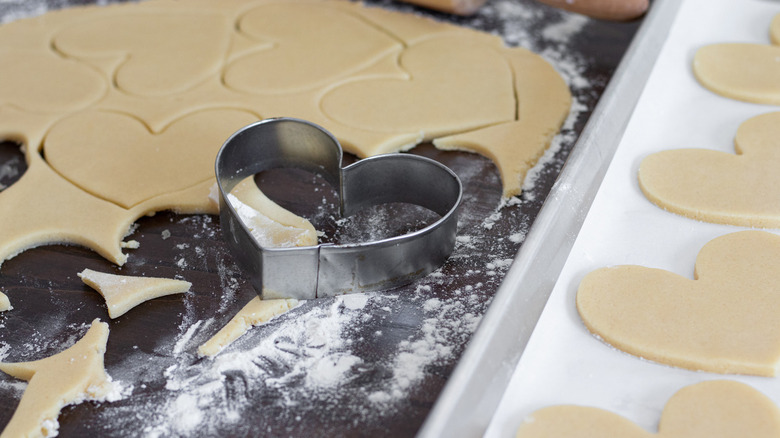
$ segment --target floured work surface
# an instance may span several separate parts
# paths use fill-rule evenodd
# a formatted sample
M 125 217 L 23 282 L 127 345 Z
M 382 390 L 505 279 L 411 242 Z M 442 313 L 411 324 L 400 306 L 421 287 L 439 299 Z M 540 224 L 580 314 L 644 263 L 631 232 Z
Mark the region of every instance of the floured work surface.
M 86 268 L 122 274 L 182 278 L 193 283 L 192 292 L 146 302 L 111 323 L 111 335 L 105 360 L 107 371 L 117 380 L 133 386 L 132 395 L 110 404 L 84 404 L 64 409 L 59 419 L 61 436 L 93 434 L 119 436 L 140 430 L 150 435 L 203 434 L 304 434 L 312 431 L 331 434 L 411 435 L 419 427 L 499 284 L 586 117 L 620 56 L 598 58 L 597 66 L 587 53 L 598 53 L 603 46 L 578 46 L 578 40 L 617 30 L 627 41 L 634 26 L 590 24 L 584 19 L 530 3 L 515 4 L 507 1 L 487 7 L 480 16 L 461 20 L 460 24 L 500 32 L 508 43 L 523 45 L 545 55 L 570 83 L 576 100 L 574 115 L 533 178 L 526 195 L 495 213 L 501 190 L 497 170 L 488 160 L 469 153 L 437 151 L 426 145 L 413 152 L 432 156 L 455 170 L 467 185 L 459 242 L 452 260 L 435 275 L 396 291 L 309 302 L 249 334 L 212 361 L 196 359 L 197 346 L 218 330 L 255 292 L 241 278 L 222 243 L 215 216 L 181 216 L 164 213 L 138 220 L 138 227 L 128 238 L 141 242 L 122 269 L 117 269 L 94 253 L 78 247 L 50 246 L 29 250 L 3 264 L 0 274 L 0 288 L 11 298 L 15 313 L 0 315 L 0 359 L 8 361 L 33 360 L 62 350 L 86 331 L 86 324 L 96 317 L 106 317 L 101 297 L 85 288 L 75 274 Z M 335 222 L 332 196 L 322 196 L 329 189 L 320 181 L 293 187 L 285 175 L 269 175 L 266 193 L 297 212 L 313 218 L 331 239 L 344 241 L 376 237 L 377 226 L 398 215 L 393 208 L 378 212 L 375 217 Z M 0 183 L 11 184 L 14 172 L 24 168 L 13 146 L 5 144 Z M 0 381 L 0 400 L 19 400 L 23 385 L 4 375 Z M 35 11 L 35 2 L 4 4 L 7 19 Z M 0 406 L 1 423 L 11 417 L 15 404 Z M 405 221 L 398 221 L 397 229 L 409 228 Z M 287 191 L 274 190 L 274 181 Z
M 776 3 L 752 0 L 742 2 L 690 0 L 682 3 L 635 109 L 567 260 L 487 432 L 488 437 L 514 436 L 519 425 L 535 411 L 549 406 L 574 405 L 603 409 L 635 423 L 649 434 L 657 434 L 663 407 L 675 392 L 703 381 L 730 380 L 744 383 L 770 398 L 776 404 L 780 403 L 780 380 L 776 377 L 762 377 L 694 371 L 653 362 L 618 350 L 589 332 L 577 311 L 576 300 L 578 288 L 589 273 L 605 268 L 633 265 L 667 271 L 692 281 L 697 255 L 708 242 L 748 229 L 740 226 L 701 222 L 659 208 L 643 195 L 638 178 L 640 162 L 657 152 L 688 148 L 734 154 L 735 135 L 742 124 L 756 116 L 779 111 L 780 107 L 742 102 L 717 95 L 699 84 L 693 74 L 692 63 L 697 49 L 710 44 L 735 43 L 769 44 L 770 22 L 780 11 Z M 736 312 L 723 318 L 722 324 L 738 332 Z M 691 325 L 704 315 L 691 309 L 681 326 Z M 736 287 L 734 292 L 748 298 L 751 291 Z M 771 308 L 771 300 L 762 300 L 756 305 Z M 777 236 L 780 230 L 771 228 L 764 231 Z M 657 6 L 671 5 L 677 2 L 659 2 Z M 653 311 L 648 305 L 638 311 Z M 607 323 L 618 326 L 613 318 Z M 761 277 L 751 273 L 751 280 Z

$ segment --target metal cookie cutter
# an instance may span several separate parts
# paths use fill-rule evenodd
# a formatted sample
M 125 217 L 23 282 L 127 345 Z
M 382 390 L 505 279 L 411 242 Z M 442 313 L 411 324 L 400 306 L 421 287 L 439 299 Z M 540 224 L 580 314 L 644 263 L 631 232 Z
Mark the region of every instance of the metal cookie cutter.
M 407 154 L 389 154 L 369 157 L 342 169 L 342 146 L 329 132 L 310 122 L 288 117 L 264 120 L 244 127 L 231 136 L 223 145 L 216 158 L 216 175 L 219 188 L 222 232 L 239 264 L 262 299 L 281 298 L 309 299 L 348 293 L 389 289 L 406 284 L 431 272 L 443 264 L 454 249 L 457 224 L 457 210 L 462 198 L 462 186 L 458 177 L 447 167 L 431 159 Z M 419 205 L 439 214 L 442 218 L 424 228 L 408 234 L 364 243 L 339 245 L 325 244 L 310 247 L 274 248 L 260 246 L 227 200 L 227 195 L 243 179 L 260 172 L 278 167 L 293 167 L 320 174 L 338 190 L 341 216 L 345 218 L 365 207 L 384 203 L 401 202 Z

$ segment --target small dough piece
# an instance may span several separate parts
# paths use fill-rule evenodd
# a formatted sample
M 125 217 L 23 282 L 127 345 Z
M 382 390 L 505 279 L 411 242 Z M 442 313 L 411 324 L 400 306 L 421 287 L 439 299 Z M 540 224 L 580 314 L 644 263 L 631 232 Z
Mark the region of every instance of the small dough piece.
M 737 437 L 768 438 L 780 436 L 780 410 L 768 397 L 748 385 L 734 381 L 716 380 L 702 382 L 682 388 L 669 399 L 662 413 L 657 434 L 648 432 L 623 417 L 602 409 L 569 405 L 553 406 L 536 411 L 519 426 L 516 438 L 600 438 L 609 437 L 632 438 L 732 438 Z
M 10 301 L 6 295 L 1 292 L 0 293 L 0 312 L 5 311 L 12 310 L 13 308 L 11 305 Z
M 650 155 L 642 161 L 638 174 L 640 187 L 647 198 L 660 207 L 678 214 L 702 221 L 754 227 L 780 228 L 780 139 L 780 111 L 753 117 L 740 125 L 735 138 L 735 154 L 702 149 L 683 149 L 664 151 Z
M 288 311 L 298 305 L 298 300 L 292 299 L 261 300 L 258 296 L 251 300 L 218 332 L 211 338 L 198 347 L 198 354 L 201 356 L 208 356 L 213 357 L 245 333 L 252 327 L 265 323 L 271 319 Z
M 254 182 L 254 177 L 250 176 L 236 185 L 228 196 L 229 201 L 261 246 L 270 247 L 314 246 L 318 244 L 317 232 L 309 221 L 286 210 L 266 197 Z
M 61 409 L 70 404 L 77 404 L 85 400 L 110 401 L 117 388 L 105 371 L 103 362 L 109 331 L 108 324 L 95 319 L 87 332 L 75 345 L 55 355 L 37 361 L 14 363 L 0 363 L 0 370 L 12 376 L 29 382 L 20 402 L 10 421 L 0 435 L 0 438 L 34 437 L 55 436 L 58 428 L 57 418 Z
M 151 277 L 137 277 L 117 275 L 93 271 L 88 268 L 77 274 L 85 284 L 91 287 L 103 296 L 106 301 L 109 315 L 113 319 L 122 315 L 139 304 L 152 299 L 172 294 L 188 292 L 191 286 L 190 282 L 180 280 Z
M 696 77 L 701 84 L 712 91 L 725 97 L 754 103 L 780 105 L 780 47 L 776 46 L 744 43 L 729 43 L 704 46 L 697 51 L 694 57 L 693 68 Z
M 589 273 L 580 283 L 576 298 L 577 309 L 586 327 L 612 346 L 634 355 L 672 366 L 719 373 L 733 373 L 775 376 L 780 366 L 780 300 L 777 287 L 780 282 L 780 236 L 768 232 L 751 230 L 729 234 L 710 241 L 701 249 L 696 260 L 694 281 L 667 271 L 630 265 L 604 268 Z

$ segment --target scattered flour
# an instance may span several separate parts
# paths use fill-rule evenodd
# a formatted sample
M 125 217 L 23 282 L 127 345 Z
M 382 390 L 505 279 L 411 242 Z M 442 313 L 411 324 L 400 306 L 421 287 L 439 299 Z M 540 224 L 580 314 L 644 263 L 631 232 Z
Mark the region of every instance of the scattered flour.
M 292 425 L 301 421 L 301 415 L 320 415 L 324 425 L 330 417 L 355 424 L 378 422 L 403 409 L 425 379 L 438 372 L 445 377 L 472 335 L 527 232 L 528 222 L 517 211 L 527 204 L 544 200 L 537 186 L 543 176 L 560 171 L 565 153 L 576 138 L 575 125 L 586 109 L 593 84 L 586 79 L 583 60 L 570 49 L 570 43 L 587 24 L 587 18 L 555 11 L 550 24 L 550 10 L 514 0 L 493 0 L 474 17 L 459 19 L 464 25 L 500 34 L 509 45 L 520 45 L 543 55 L 564 76 L 574 95 L 572 111 L 552 145 L 527 176 L 522 197 L 506 200 L 488 216 L 470 217 L 467 210 L 459 224 L 473 223 L 477 226 L 462 230 L 450 263 L 417 283 L 415 289 L 403 296 L 379 293 L 347 295 L 305 304 L 252 331 L 213 359 L 198 358 L 195 353 L 198 344 L 216 331 L 214 319 L 198 317 L 192 308 L 192 293 L 184 298 L 187 308 L 174 341 L 150 352 L 133 351 L 112 372 L 118 379 L 136 384 L 117 391 L 117 397 L 129 399 L 127 403 L 103 404 L 99 412 L 105 426 L 126 429 L 143 425 L 141 430 L 129 429 L 148 437 L 231 435 L 293 435 L 288 431 L 273 430 L 265 422 L 268 415 L 282 418 Z M 221 299 L 215 312 L 222 314 L 234 307 L 241 286 L 231 265 L 217 258 Z M 14 4 L 2 14 L 2 22 L 45 12 L 49 6 L 42 0 L 0 0 L 0 13 L 4 4 Z M 197 229 L 192 237 L 215 237 L 211 216 L 187 216 L 176 222 Z M 20 347 L 30 355 L 52 346 L 45 339 L 66 328 L 53 322 L 51 328 Z M 204 249 L 196 247 L 195 251 L 183 253 L 176 263 L 182 268 L 202 263 Z M 381 322 L 407 328 L 398 339 L 389 340 L 391 329 L 378 330 Z M 497 225 L 511 223 L 511 232 L 497 239 L 489 233 Z M 24 382 L 0 380 L 0 388 L 13 388 L 18 394 L 26 386 Z M 8 355 L 10 346 L 0 341 L 0 361 Z M 381 351 L 370 348 L 379 339 L 389 347 Z M 384 2 L 393 9 L 409 9 L 404 4 Z M 412 302 L 418 313 L 403 314 Z M 169 230 L 162 231 L 162 240 L 172 237 Z M 162 374 L 162 385 L 155 381 Z

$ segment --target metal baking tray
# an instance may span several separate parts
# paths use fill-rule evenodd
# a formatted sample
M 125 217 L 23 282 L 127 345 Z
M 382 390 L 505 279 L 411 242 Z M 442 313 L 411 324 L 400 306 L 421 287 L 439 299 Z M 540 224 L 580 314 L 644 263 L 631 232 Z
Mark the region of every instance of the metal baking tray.
M 420 432 L 419 437 L 464 437 L 481 435 L 487 427 L 545 306 L 624 132 L 681 3 L 677 0 L 657 0 L 652 6 L 574 148 L 528 234 L 496 296 Z
M 752 117 L 780 109 L 776 106 L 741 102 L 716 95 L 698 84 L 690 68 L 696 49 L 707 44 L 733 42 L 769 44 L 768 29 L 772 17 L 780 12 L 777 3 L 755 1 L 738 2 L 695 0 L 657 0 L 572 153 L 498 293 L 422 431 L 421 436 L 507 436 L 513 434 L 518 424 L 534 410 L 553 404 L 580 404 L 610 410 L 654 432 L 664 404 L 675 391 L 702 380 L 725 379 L 742 381 L 780 403 L 780 383 L 776 379 L 697 372 L 646 361 L 610 348 L 587 331 L 576 313 L 574 298 L 578 283 L 586 273 L 604 266 L 632 264 L 664 269 L 692 279 L 695 256 L 704 244 L 716 237 L 746 228 L 700 222 L 666 212 L 644 199 L 635 177 L 643 156 L 662 150 L 695 147 L 734 153 L 733 140 L 738 125 Z

